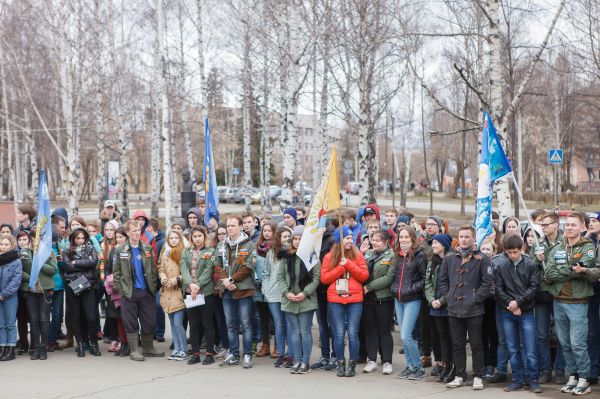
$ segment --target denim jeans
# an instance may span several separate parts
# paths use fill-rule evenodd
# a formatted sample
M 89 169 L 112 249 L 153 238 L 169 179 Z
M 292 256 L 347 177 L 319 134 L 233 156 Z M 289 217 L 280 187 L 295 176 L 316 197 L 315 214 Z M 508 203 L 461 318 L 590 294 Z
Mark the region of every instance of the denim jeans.
M 223 303 L 222 298 L 215 295 L 215 304 L 213 309 L 214 313 L 215 335 L 215 343 L 221 347 L 225 349 L 229 349 L 229 344 L 227 326 L 224 312 L 223 307 Z
M 275 343 L 281 355 L 289 355 L 289 347 L 291 345 L 288 339 L 288 351 L 285 350 L 286 338 L 288 333 L 287 324 L 287 319 L 281 309 L 281 302 L 269 302 L 268 304 L 272 319 L 273 319 L 275 336 Z
M 156 298 L 156 325 L 154 335 L 157 338 L 164 338 L 166 326 L 165 323 L 165 314 L 163 309 L 160 303 L 160 294 L 158 289 L 155 294 Z
M 553 370 L 549 340 L 550 342 L 550 323 L 553 312 L 553 303 L 538 303 L 535 307 L 536 328 L 539 366 L 540 372 Z M 565 367 L 563 353 L 559 343 L 556 350 L 555 368 L 557 373 L 564 373 Z
M 400 334 L 404 348 L 407 367 L 412 369 L 421 368 L 421 365 L 419 351 L 417 343 L 413 337 L 413 331 L 419 315 L 420 310 L 421 298 L 406 302 L 401 302 L 395 299 L 395 308 L 397 320 L 400 330 Z
M 338 359 L 345 359 L 344 350 L 344 340 L 346 329 L 348 333 L 349 351 L 349 359 L 356 361 L 359 359 L 359 329 L 362 311 L 362 303 L 343 304 L 328 302 L 328 317 L 331 325 L 334 341 L 334 347 Z
M 185 309 L 184 309 L 168 314 L 171 327 L 172 339 L 173 337 L 174 350 L 180 352 L 187 352 L 187 346 L 186 333 L 183 327 L 183 318 L 185 314 Z
M 252 301 L 251 316 L 253 336 L 252 340 L 256 343 L 261 342 L 260 318 L 258 311 L 258 307 L 254 301 L 255 300 Z
M 63 316 L 64 300 L 64 290 L 57 290 L 53 291 L 50 308 L 50 312 L 51 318 L 48 336 L 48 342 L 52 343 L 56 343 L 58 339 L 59 333 L 60 335 Z
M 326 291 L 317 291 L 317 299 L 318 303 L 317 314 L 317 318 L 319 329 L 319 337 L 321 345 L 321 357 L 328 359 L 331 357 L 336 357 L 335 350 L 333 347 L 333 337 L 331 325 L 328 319 L 328 304 Z
M 226 290 L 223 294 L 222 299 L 228 332 L 229 348 L 230 353 L 236 356 L 240 356 L 239 339 L 239 332 L 238 319 L 243 329 L 243 355 L 251 355 L 252 333 L 251 311 L 253 298 L 248 297 L 237 299 L 233 299 L 230 291 Z
M 570 374 L 578 373 L 581 378 L 589 378 L 590 374 L 590 360 L 587 347 L 588 327 L 588 304 L 567 304 L 554 300 L 554 308 L 555 324 L 557 337 L 561 345 L 566 368 Z
M 503 326 L 507 345 L 509 349 L 511 366 L 513 381 L 518 384 L 523 384 L 525 372 L 526 371 L 530 381 L 537 381 L 538 377 L 538 369 L 536 325 L 535 319 L 533 311 L 525 312 L 520 316 L 516 316 L 504 309 L 502 313 Z M 526 365 L 524 365 L 521 349 L 522 344 L 526 352 Z
M 590 377 L 596 378 L 598 377 L 600 356 L 600 296 L 596 295 L 590 298 L 588 310 L 588 338 L 587 343 L 591 366 Z
M 17 337 L 16 318 L 18 302 L 17 294 L 10 297 L 6 298 L 0 302 L 0 346 L 16 346 Z
M 508 347 L 504 329 L 504 320 L 503 313 L 506 311 L 496 304 L 495 313 L 496 325 L 498 345 L 497 348 L 497 363 L 496 368 L 498 373 L 507 374 L 508 370 L 509 354 L 509 349 Z
M 286 312 L 284 312 L 290 328 L 290 339 L 291 337 L 290 345 L 292 346 L 294 355 L 296 361 L 301 361 L 308 364 L 310 360 L 311 351 L 313 342 L 311 329 L 314 311 L 309 311 L 297 314 Z

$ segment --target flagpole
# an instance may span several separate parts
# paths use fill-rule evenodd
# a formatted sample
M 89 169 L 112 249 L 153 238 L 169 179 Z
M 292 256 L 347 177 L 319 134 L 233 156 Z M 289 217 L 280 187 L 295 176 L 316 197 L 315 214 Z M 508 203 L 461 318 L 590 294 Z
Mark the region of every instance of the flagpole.
M 343 237 L 343 224 L 342 217 L 341 208 L 338 208 L 338 221 L 340 232 L 340 242 L 341 258 L 344 258 L 344 248 Z
M 533 236 L 535 241 L 536 247 L 539 247 L 539 241 L 536 233 L 533 227 L 534 224 L 531 218 L 522 194 L 519 183 L 516 177 L 512 171 L 510 174 L 513 180 L 513 183 L 518 196 L 520 201 L 522 204 L 525 210 L 529 226 L 531 228 L 533 232 Z M 545 260 L 543 263 L 545 270 Z

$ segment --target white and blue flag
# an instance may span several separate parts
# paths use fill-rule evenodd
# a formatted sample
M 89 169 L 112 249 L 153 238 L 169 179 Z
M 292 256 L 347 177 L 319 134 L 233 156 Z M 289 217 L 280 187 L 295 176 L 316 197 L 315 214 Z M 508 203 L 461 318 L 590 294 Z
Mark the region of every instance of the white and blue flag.
M 34 289 L 40 272 L 44 264 L 52 254 L 52 236 L 51 215 L 49 203 L 49 194 L 45 170 L 42 170 L 40 175 L 38 195 L 38 208 L 37 217 L 36 234 L 34 242 L 32 266 L 29 283 L 29 288 Z

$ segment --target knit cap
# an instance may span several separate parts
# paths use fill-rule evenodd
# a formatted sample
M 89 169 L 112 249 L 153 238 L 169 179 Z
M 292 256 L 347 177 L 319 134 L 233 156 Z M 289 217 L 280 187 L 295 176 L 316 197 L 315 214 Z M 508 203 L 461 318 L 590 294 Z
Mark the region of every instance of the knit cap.
M 342 237 L 340 237 L 340 228 L 337 228 L 334 235 L 335 241 L 338 245 L 342 240 L 342 238 L 352 234 L 352 232 L 349 227 L 344 225 L 341 231 Z
M 449 235 L 443 234 L 435 234 L 437 235 L 433 235 L 432 240 L 438 241 L 445 249 L 446 253 L 447 252 L 449 251 L 451 247 L 452 239 Z

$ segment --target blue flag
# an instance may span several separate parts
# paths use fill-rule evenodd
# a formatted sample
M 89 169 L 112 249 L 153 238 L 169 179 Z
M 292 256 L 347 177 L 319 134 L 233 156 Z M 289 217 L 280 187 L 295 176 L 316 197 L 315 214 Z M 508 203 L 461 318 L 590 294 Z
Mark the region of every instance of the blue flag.
M 486 237 L 492 234 L 493 230 L 491 217 L 492 207 L 492 187 L 494 182 L 512 171 L 509 163 L 499 139 L 495 128 L 488 113 L 485 111 L 482 138 L 481 159 L 479 167 L 479 173 L 477 197 L 477 207 L 475 223 L 477 248 L 479 248 Z
M 49 194 L 45 171 L 42 169 L 39 183 L 38 198 L 38 206 L 37 219 L 36 234 L 34 242 L 32 267 L 30 275 L 29 287 L 34 289 L 41 269 L 44 264 L 52 254 L 52 238 L 51 215 L 49 203 Z
M 208 117 L 205 117 L 205 148 L 204 171 L 205 197 L 205 225 L 209 226 L 210 218 L 213 217 L 218 220 L 218 208 L 219 202 L 213 158 L 212 145 L 211 146 L 210 131 Z

